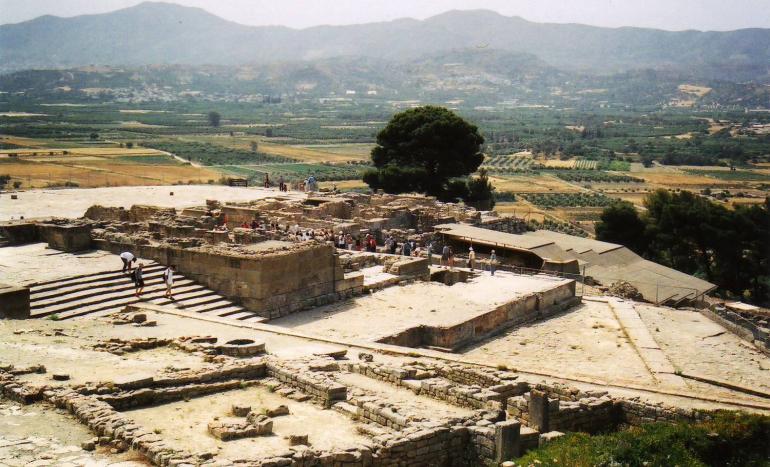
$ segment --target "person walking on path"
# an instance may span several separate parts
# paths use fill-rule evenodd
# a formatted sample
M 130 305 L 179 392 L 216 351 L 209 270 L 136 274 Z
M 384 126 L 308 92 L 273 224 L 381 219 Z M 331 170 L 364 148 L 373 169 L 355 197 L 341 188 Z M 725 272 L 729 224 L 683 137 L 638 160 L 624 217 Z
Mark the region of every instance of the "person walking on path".
M 134 282 L 135 288 L 135 295 L 138 299 L 142 295 L 144 286 L 145 284 L 143 278 L 143 264 L 139 262 L 139 264 L 132 274 L 132 278 Z
M 449 262 L 450 250 L 448 245 L 444 245 L 442 249 L 442 253 L 440 261 L 440 266 L 449 265 Z
M 169 265 L 163 274 L 163 278 L 166 288 L 165 297 L 173 301 L 172 291 L 174 279 L 174 269 L 175 269 L 173 265 Z
M 130 252 L 126 251 L 119 255 L 123 263 L 122 273 L 130 273 L 132 270 L 132 264 L 138 260 L 135 255 Z
M 492 250 L 489 259 L 489 266 L 490 268 L 491 276 L 494 276 L 495 274 L 496 269 L 497 265 L 497 259 L 496 255 L 495 250 Z
M 426 246 L 427 253 L 427 257 L 429 264 L 429 268 L 432 264 L 433 242 L 431 241 L 429 242 L 428 242 Z
M 402 252 L 403 256 L 411 256 L 412 251 L 411 244 L 409 241 L 405 241 L 402 247 Z
M 473 271 L 475 266 L 475 260 L 476 258 L 474 249 L 471 247 L 469 248 L 468 259 L 468 264 L 471 271 Z

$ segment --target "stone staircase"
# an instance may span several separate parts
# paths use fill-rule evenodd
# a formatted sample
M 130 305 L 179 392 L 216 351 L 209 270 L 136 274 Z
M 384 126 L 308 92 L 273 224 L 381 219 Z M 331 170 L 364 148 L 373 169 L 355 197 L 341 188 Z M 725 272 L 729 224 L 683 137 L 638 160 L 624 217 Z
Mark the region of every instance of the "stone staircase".
M 68 319 L 86 316 L 99 316 L 121 311 L 126 305 L 138 303 L 151 303 L 157 305 L 165 305 L 186 311 L 250 322 L 261 322 L 265 319 L 225 298 L 213 291 L 175 272 L 173 293 L 174 301 L 164 298 L 165 286 L 162 278 L 165 267 L 154 263 L 144 267 L 144 277 L 145 283 L 144 294 L 139 299 L 134 296 L 134 285 L 131 279 L 120 271 L 106 271 L 41 282 L 31 285 L 31 318 L 40 318 L 54 316 L 58 319 Z

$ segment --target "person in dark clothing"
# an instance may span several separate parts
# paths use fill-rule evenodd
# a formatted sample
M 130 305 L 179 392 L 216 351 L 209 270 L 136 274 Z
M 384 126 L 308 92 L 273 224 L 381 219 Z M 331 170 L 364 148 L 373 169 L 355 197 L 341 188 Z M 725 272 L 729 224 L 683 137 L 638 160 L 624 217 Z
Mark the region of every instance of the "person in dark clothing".
M 402 255 L 405 256 L 411 256 L 412 251 L 412 247 L 410 242 L 406 240 L 403 244 L 402 249 Z
M 142 295 L 145 284 L 143 278 L 143 264 L 139 262 L 139 264 L 132 274 L 132 278 L 134 282 L 135 288 L 135 295 L 138 299 Z

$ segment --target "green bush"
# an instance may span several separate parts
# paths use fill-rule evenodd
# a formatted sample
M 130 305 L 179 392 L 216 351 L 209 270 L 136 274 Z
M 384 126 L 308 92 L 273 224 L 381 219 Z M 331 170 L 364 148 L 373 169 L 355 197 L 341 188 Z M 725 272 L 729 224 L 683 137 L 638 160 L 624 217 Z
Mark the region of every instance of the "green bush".
M 607 466 L 611 465 L 626 466 L 737 466 L 756 467 L 770 465 L 770 450 L 767 443 L 770 438 L 770 417 L 758 415 L 732 412 L 717 412 L 712 420 L 694 424 L 682 423 L 654 423 L 610 434 L 593 436 L 582 433 L 569 434 L 529 453 L 517 461 L 517 465 L 560 466 Z

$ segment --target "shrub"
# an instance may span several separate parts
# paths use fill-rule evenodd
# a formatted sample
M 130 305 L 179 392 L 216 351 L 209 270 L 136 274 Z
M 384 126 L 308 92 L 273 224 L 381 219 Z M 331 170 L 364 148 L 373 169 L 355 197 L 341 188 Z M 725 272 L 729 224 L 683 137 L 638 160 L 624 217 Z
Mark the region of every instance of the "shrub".
M 711 420 L 699 423 L 653 423 L 606 435 L 592 436 L 582 433 L 569 434 L 529 453 L 517 461 L 517 465 L 561 466 L 567 465 L 584 466 L 596 465 L 653 466 L 767 466 L 768 452 L 767 441 L 770 437 L 770 417 L 736 412 L 717 412 Z

